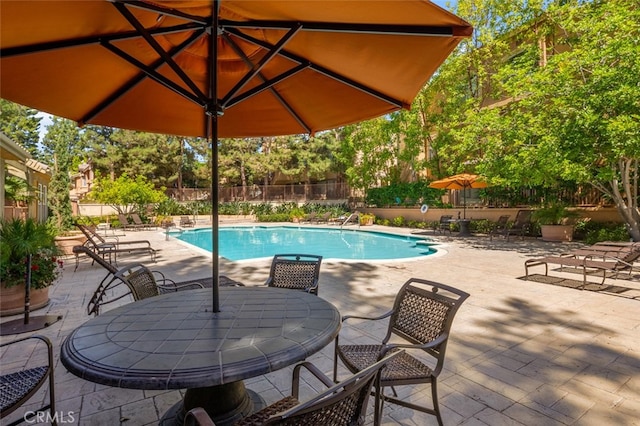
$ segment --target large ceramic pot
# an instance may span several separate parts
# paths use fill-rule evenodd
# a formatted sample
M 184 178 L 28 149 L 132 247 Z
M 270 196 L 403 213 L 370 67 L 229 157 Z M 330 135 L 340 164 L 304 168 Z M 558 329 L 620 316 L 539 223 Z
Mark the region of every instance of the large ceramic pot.
M 572 241 L 573 231 L 573 225 L 540 225 L 542 237 L 542 241 L 555 242 Z
M 74 246 L 82 245 L 86 242 L 87 238 L 82 234 L 76 234 L 78 235 L 62 236 L 56 236 L 55 241 L 56 245 L 63 255 L 68 256 L 74 255 L 73 250 Z
M 25 292 L 25 285 L 23 284 L 16 285 L 6 288 L 4 283 L 0 283 L 0 316 L 6 316 L 20 314 L 24 312 Z M 30 289 L 30 311 L 36 310 L 45 306 L 49 303 L 49 286 L 41 289 Z

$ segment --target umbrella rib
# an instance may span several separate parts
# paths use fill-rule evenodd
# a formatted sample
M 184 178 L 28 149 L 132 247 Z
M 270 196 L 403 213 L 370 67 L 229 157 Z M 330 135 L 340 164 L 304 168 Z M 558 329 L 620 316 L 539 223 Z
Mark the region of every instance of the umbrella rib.
M 123 95 L 129 91 L 147 77 L 147 72 L 142 72 L 124 84 L 92 109 L 83 117 L 77 122 L 81 126 L 88 122 Z M 195 41 L 204 33 L 204 28 L 199 31 L 194 32 L 189 38 L 179 45 L 173 48 L 169 53 L 172 57 L 191 45 Z M 163 59 L 159 59 L 146 68 L 153 71 L 165 63 Z M 108 46 L 104 46 L 112 51 L 113 51 Z M 121 55 L 114 51 L 119 56 Z
M 439 37 L 452 37 L 467 36 L 471 35 L 471 31 L 470 27 L 462 25 L 458 26 L 435 26 L 413 25 L 389 24 L 374 24 L 340 23 L 306 22 L 301 22 L 305 31 L 344 33 L 373 34 L 388 35 L 405 35 Z M 293 23 L 285 21 L 254 20 L 245 22 L 239 21 L 221 20 L 220 25 L 224 27 L 242 28 L 285 29 L 290 28 Z
M 135 31 L 127 31 L 127 32 L 107 34 L 103 35 L 75 38 L 72 39 L 26 45 L 0 49 L 0 57 L 5 58 L 26 54 L 44 52 L 54 50 L 81 46 L 85 45 L 98 44 L 105 42 L 119 41 L 131 39 L 140 38 L 140 34 Z M 168 27 L 148 30 L 149 35 L 161 35 L 194 30 L 203 29 L 202 25 L 198 25 L 191 23 Z
M 295 111 L 276 89 L 273 87 L 269 87 L 269 90 L 278 101 L 289 113 L 307 133 L 310 133 L 312 129 Z M 254 65 L 249 58 L 226 32 L 221 35 L 229 44 L 243 61 L 247 64 L 251 69 Z M 267 79 L 260 71 L 257 75 L 264 83 Z
M 299 65 L 279 75 L 272 79 L 266 81 L 262 84 L 255 87 L 247 91 L 236 97 L 229 100 L 225 106 L 229 108 L 249 98 L 258 94 L 263 91 L 268 89 L 286 79 L 300 72 L 309 67 L 309 64 L 299 64 Z
M 203 107 L 205 107 L 207 103 L 207 99 L 201 99 L 197 96 L 185 90 L 164 76 L 151 69 L 144 64 L 120 49 L 108 43 L 104 43 L 103 46 L 142 71 L 150 78 L 167 88 L 195 103 Z
M 201 101 L 206 102 L 207 99 L 205 94 L 200 89 L 188 76 L 183 70 L 149 33 L 145 27 L 140 23 L 127 7 L 124 3 L 114 3 L 114 5 L 125 19 L 141 34 L 146 41 L 170 67 Z
M 191 21 L 202 25 L 211 26 L 210 21 L 202 17 L 185 13 L 173 8 L 167 8 L 148 3 L 144 3 L 137 0 L 132 1 L 130 0 L 110 0 L 116 3 L 125 4 L 138 9 L 157 12 L 163 15 L 169 16 Z
M 256 64 L 252 65 L 250 70 L 225 96 L 221 101 L 224 108 L 229 100 L 239 92 L 247 83 L 249 81 L 258 74 L 267 63 L 269 63 L 300 30 L 302 26 L 298 25 L 295 27 L 290 29 L 266 55 Z
M 305 63 L 309 63 L 309 68 L 315 71 L 342 83 L 348 85 L 369 95 L 377 98 L 398 108 L 409 108 L 403 102 L 382 93 L 372 88 L 357 82 L 347 77 L 327 69 L 304 58 L 282 49 L 279 54 L 288 59 L 301 64 Z M 244 40 L 262 47 L 266 49 L 272 49 L 273 45 L 245 34 L 234 28 L 225 28 L 226 31 Z

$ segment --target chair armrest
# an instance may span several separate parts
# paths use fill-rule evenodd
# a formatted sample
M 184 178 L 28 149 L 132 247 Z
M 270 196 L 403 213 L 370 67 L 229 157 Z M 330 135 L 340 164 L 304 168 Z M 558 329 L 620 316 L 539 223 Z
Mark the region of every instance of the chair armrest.
M 384 319 L 392 315 L 394 311 L 395 310 L 391 310 L 379 316 L 375 317 L 368 317 L 352 315 L 346 315 L 342 317 L 341 321 L 343 322 L 347 320 L 348 319 L 354 319 L 375 320 L 379 320 Z
M 305 368 L 314 376 L 327 387 L 331 387 L 335 385 L 333 381 L 323 373 L 313 364 L 307 361 L 304 361 L 297 364 L 294 368 L 292 382 L 292 396 L 297 400 L 299 396 L 300 372 L 301 368 Z
M 449 334 L 445 332 L 440 335 L 435 339 L 425 344 L 415 344 L 393 343 L 387 343 L 382 350 L 378 358 L 380 361 L 391 349 L 412 349 L 421 350 L 434 348 L 445 342 L 448 338 Z
M 192 409 L 187 412 L 184 421 L 184 426 L 215 426 L 215 424 L 207 413 L 202 407 L 197 407 Z

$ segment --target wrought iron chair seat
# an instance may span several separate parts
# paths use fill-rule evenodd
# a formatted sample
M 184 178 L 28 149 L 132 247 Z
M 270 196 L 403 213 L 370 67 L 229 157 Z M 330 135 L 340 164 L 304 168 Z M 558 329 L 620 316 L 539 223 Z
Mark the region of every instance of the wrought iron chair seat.
M 52 416 L 55 414 L 55 399 L 53 370 L 54 366 L 52 345 L 49 339 L 43 336 L 34 335 L 2 344 L 1 343 L 0 348 L 12 345 L 21 344 L 26 345 L 29 340 L 39 340 L 45 343 L 47 350 L 47 364 L 23 369 L 14 371 L 6 372 L 9 368 L 7 365 L 3 366 L 3 373 L 0 377 L 0 418 L 6 417 L 28 401 L 48 380 L 49 384 L 49 400 L 47 404 L 35 410 L 30 410 L 21 418 L 11 423 L 6 426 L 16 425 L 27 421 L 41 411 L 49 410 Z
M 279 254 L 274 256 L 271 266 L 269 276 L 265 284 L 270 287 L 274 287 L 301 290 L 317 295 L 318 293 L 318 283 L 322 256 L 301 254 Z
M 350 372 L 355 373 L 381 358 L 402 348 L 405 352 L 389 362 L 387 366 L 382 370 L 379 383 L 381 390 L 376 393 L 376 411 L 374 424 L 379 426 L 383 406 L 385 401 L 430 414 L 435 415 L 440 425 L 443 425 L 437 398 L 437 379 L 443 367 L 446 348 L 452 321 L 459 307 L 470 294 L 455 288 L 431 281 L 413 278 L 405 283 L 396 296 L 393 309 L 378 317 L 344 316 L 343 321 L 353 318 L 372 320 L 389 319 L 387 333 L 380 344 L 340 345 L 338 336 L 335 342 L 334 369 L 334 380 L 337 380 L 338 358 Z M 384 394 L 384 387 L 415 384 L 430 383 L 432 392 L 433 408 L 421 406 Z M 433 366 L 410 354 L 409 351 L 431 359 Z

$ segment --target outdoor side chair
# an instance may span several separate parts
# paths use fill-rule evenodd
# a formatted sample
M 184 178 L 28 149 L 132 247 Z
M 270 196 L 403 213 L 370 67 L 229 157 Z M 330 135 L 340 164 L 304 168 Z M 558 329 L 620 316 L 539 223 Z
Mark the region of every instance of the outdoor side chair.
M 320 268 L 323 256 L 302 254 L 278 254 L 274 255 L 270 269 L 270 273 L 265 284 L 270 287 L 286 288 L 305 291 L 312 294 L 318 295 L 318 287 Z
M 398 352 L 386 357 L 339 383 L 335 383 L 310 362 L 301 362 L 295 366 L 292 381 L 292 394 L 233 424 L 235 426 L 247 426 L 279 424 L 313 426 L 327 426 L 342 425 L 347 426 L 364 424 L 369 398 L 373 388 L 377 386 L 380 370 L 402 353 Z M 304 402 L 300 402 L 300 371 L 303 367 L 319 380 L 327 389 Z M 211 426 L 215 424 L 204 409 L 198 407 L 190 410 L 187 414 L 185 420 L 185 426 Z
M 509 221 L 510 215 L 501 215 L 498 219 L 493 225 L 489 233 L 490 241 L 491 241 L 494 235 L 499 234 L 504 234 L 508 231 Z
M 531 210 L 520 210 L 516 213 L 516 217 L 513 223 L 509 226 L 507 228 L 504 233 L 508 242 L 510 235 L 519 235 L 523 241 L 525 236 L 529 232 L 532 226 L 531 219 L 533 211 Z
M 382 315 L 376 317 L 344 316 L 342 322 L 355 318 L 374 321 L 389 318 L 387 333 L 378 344 L 339 345 L 339 335 L 335 341 L 334 368 L 334 381 L 337 381 L 338 358 L 351 373 L 361 371 L 381 358 L 402 348 L 405 352 L 388 363 L 381 373 L 380 382 L 380 391 L 376 393 L 376 412 L 373 424 L 379 425 L 385 401 L 436 416 L 439 425 L 443 424 L 437 396 L 437 379 L 443 368 L 446 349 L 454 316 L 462 303 L 469 297 L 468 293 L 440 283 L 411 277 L 402 287 L 396 297 L 393 309 Z M 406 385 L 412 385 L 430 382 L 433 408 L 418 405 L 399 398 L 393 389 L 394 397 L 383 394 L 385 388 Z M 428 365 L 410 353 L 425 355 L 434 362 Z
M 450 235 L 451 233 L 451 222 L 449 222 L 453 219 L 453 215 L 441 215 L 441 216 L 438 223 L 437 221 L 433 227 L 434 233 L 436 232 L 441 233 L 449 232 Z
M 6 423 L 7 426 L 13 426 L 24 422 L 37 423 L 33 418 L 39 413 L 48 410 L 56 426 L 55 416 L 56 412 L 55 403 L 53 346 L 48 338 L 38 335 L 33 335 L 8 342 L 0 344 L 2 354 L 8 354 L 15 352 L 23 354 L 23 358 L 29 362 L 33 359 L 29 354 L 45 343 L 47 351 L 47 357 L 45 362 L 38 366 L 22 365 L 18 368 L 13 368 L 11 362 L 7 361 L 0 362 L 2 366 L 2 372 L 0 376 L 0 418 L 4 418 L 12 413 L 31 399 L 48 380 L 49 386 L 49 398 L 48 403 L 41 407 L 27 411 L 24 416 L 10 423 Z

